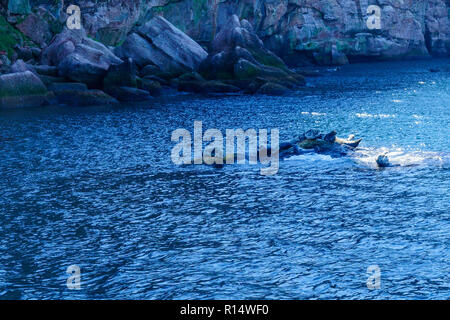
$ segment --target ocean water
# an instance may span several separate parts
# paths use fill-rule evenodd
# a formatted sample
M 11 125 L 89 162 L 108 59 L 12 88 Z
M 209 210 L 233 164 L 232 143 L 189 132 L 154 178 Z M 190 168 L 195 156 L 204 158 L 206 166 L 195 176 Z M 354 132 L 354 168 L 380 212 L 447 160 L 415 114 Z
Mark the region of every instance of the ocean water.
M 168 96 L 145 103 L 112 107 L 71 108 L 62 106 L 0 111 L 0 297 L 6 299 L 450 299 L 450 167 L 450 59 L 438 60 L 364 64 L 356 64 L 334 71 L 330 69 L 326 76 L 308 79 L 308 86 L 289 96 L 277 97 L 236 95 L 203 97 L 189 94 Z M 364 139 L 359 150 L 352 157 L 336 158 L 312 153 L 290 158 L 280 163 L 279 172 L 273 176 L 262 176 L 255 165 L 232 165 L 219 169 L 201 165 L 177 166 L 171 162 L 171 133 L 179 127 L 192 131 L 195 120 L 203 121 L 203 129 L 278 128 L 282 142 L 311 128 L 326 131 L 336 130 L 341 137 L 353 134 Z M 66 269 L 72 265 L 80 266 L 80 290 L 68 290 Z M 376 265 L 381 272 L 379 289 L 369 289 L 367 267 Z M 401 166 L 379 170 L 375 165 L 375 156 L 388 152 L 392 163 Z M 430 72 L 429 68 L 438 68 L 441 72 Z

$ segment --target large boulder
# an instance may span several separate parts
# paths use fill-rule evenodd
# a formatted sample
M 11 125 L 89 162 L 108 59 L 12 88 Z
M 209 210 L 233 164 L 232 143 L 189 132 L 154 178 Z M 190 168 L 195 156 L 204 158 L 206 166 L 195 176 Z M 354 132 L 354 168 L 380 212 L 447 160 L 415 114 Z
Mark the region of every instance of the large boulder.
M 86 57 L 79 53 L 72 53 L 59 63 L 58 67 L 60 75 L 66 77 L 72 81 L 85 83 L 90 86 L 94 86 L 98 85 L 106 74 L 109 67 L 110 66 L 102 61 L 90 59 Z
M 56 66 L 61 77 L 65 77 L 73 81 L 85 83 L 91 87 L 96 87 L 101 86 L 102 81 L 111 65 L 121 64 L 122 60 L 115 55 L 112 51 L 102 44 L 93 40 L 88 38 L 84 30 L 73 30 L 65 29 L 63 32 L 54 37 L 49 46 L 42 51 L 41 63 L 45 65 Z
M 35 43 L 41 46 L 47 43 L 51 40 L 52 36 L 51 28 L 47 21 L 46 21 L 40 16 L 34 13 L 32 13 L 26 17 L 23 21 L 16 25 L 17 29 L 19 29 L 22 33 L 28 37 Z
M 116 54 L 124 59 L 127 58 L 132 58 L 139 67 L 143 67 L 149 64 L 154 64 L 152 59 L 153 55 L 153 49 L 150 43 L 142 37 L 136 33 L 131 33 L 126 39 L 123 44 L 115 49 Z
M 240 21 L 236 15 L 233 15 L 217 34 L 212 43 L 212 49 L 211 53 L 200 65 L 199 71 L 206 79 L 213 80 L 225 80 L 230 84 L 235 86 L 249 93 L 258 91 L 258 88 L 266 83 L 274 83 L 284 88 L 286 86 L 291 89 L 304 84 L 304 77 L 290 70 L 281 59 L 272 52 L 265 48 L 264 44 L 259 38 L 248 21 L 244 20 Z M 283 90 L 274 90 L 271 92 L 280 92 Z M 236 83 L 230 83 L 233 79 Z M 271 84 L 265 87 L 272 86 Z
M 136 28 L 135 32 L 131 33 L 120 47 L 116 48 L 116 54 L 122 58 L 126 58 L 130 57 L 141 67 L 151 64 L 158 66 L 163 71 L 169 73 L 180 74 L 197 69 L 200 64 L 207 56 L 207 52 L 197 43 L 192 39 L 161 16 L 157 16 L 152 19 L 142 26 Z
M 33 73 L 29 71 L 24 72 L 14 73 L 2 75 L 0 77 L 0 107 L 5 108 L 41 106 L 48 103 L 48 92 L 46 87 L 40 79 Z
M 105 89 L 114 90 L 115 87 L 120 87 L 124 86 L 129 87 L 137 87 L 136 74 L 136 68 L 131 58 L 128 58 L 122 63 L 118 65 L 112 65 L 109 69 L 106 76 L 103 80 L 103 85 Z

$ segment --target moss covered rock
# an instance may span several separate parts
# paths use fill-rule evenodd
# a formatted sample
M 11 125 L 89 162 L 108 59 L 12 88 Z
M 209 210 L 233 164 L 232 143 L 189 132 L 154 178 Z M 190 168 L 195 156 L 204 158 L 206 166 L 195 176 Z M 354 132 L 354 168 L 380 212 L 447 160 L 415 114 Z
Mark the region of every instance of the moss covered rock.
M 39 77 L 29 71 L 14 73 L 2 75 L 0 77 L 0 107 L 5 108 L 27 107 L 34 106 L 40 106 L 45 104 L 49 101 L 47 99 L 48 93 L 47 88 L 39 78 Z
M 4 17 L 0 15 L 0 51 L 5 51 L 10 59 L 13 57 L 14 51 L 14 47 L 17 45 L 21 46 L 26 45 L 32 45 L 32 42 L 24 35 L 19 31 L 13 27 L 10 23 L 8 23 Z
M 28 0 L 9 0 L 8 3 L 8 11 L 13 14 L 27 14 L 31 13 L 31 8 L 30 1 Z

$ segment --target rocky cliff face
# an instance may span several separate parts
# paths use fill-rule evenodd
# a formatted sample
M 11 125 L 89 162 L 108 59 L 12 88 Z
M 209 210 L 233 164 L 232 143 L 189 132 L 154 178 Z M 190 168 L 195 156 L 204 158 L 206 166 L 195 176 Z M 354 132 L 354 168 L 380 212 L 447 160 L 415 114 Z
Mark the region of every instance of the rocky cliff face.
M 55 14 L 59 12 L 69 4 L 78 4 L 81 8 L 84 27 L 90 35 L 108 45 L 119 45 L 135 25 L 143 24 L 155 15 L 161 15 L 204 46 L 209 46 L 216 33 L 222 28 L 231 15 L 235 14 L 241 18 L 249 21 L 258 35 L 263 41 L 266 47 L 281 57 L 290 65 L 321 64 L 342 64 L 350 61 L 412 57 L 435 56 L 447 56 L 450 52 L 450 27 L 449 22 L 450 0 L 239 0 L 72 0 L 60 1 L 56 6 L 54 0 L 42 1 L 30 1 L 33 7 L 44 4 L 52 7 Z M 367 22 L 373 12 L 368 10 L 370 5 L 377 5 L 380 9 L 380 28 L 369 29 Z M 12 2 L 18 2 L 23 8 L 25 0 L 10 0 L 10 8 Z

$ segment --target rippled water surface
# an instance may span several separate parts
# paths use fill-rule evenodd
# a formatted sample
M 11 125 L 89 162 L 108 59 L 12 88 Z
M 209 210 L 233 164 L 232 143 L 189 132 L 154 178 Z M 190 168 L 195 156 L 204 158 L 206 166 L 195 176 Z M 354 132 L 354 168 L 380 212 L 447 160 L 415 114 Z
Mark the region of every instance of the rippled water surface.
M 450 298 L 449 126 L 450 120 L 450 60 L 364 64 L 352 65 L 324 77 L 309 79 L 307 87 L 288 97 L 247 96 L 204 97 L 187 95 L 167 97 L 142 105 L 82 108 L 56 107 L 0 111 L 0 298 L 12 298 L 231 299 L 303 299 L 330 298 L 355 299 L 374 298 L 405 299 Z M 279 128 L 281 140 L 289 140 L 292 136 L 311 128 L 327 131 L 334 130 L 344 137 L 352 133 L 364 139 L 356 157 L 336 159 L 313 154 L 291 158 L 280 163 L 279 173 L 274 176 L 260 176 L 258 166 L 238 165 L 217 169 L 204 166 L 177 167 L 170 161 L 171 134 L 174 129 L 185 128 L 192 131 L 194 120 L 203 120 L 203 128 L 256 128 Z M 75 264 L 81 267 L 81 290 L 71 291 L 66 288 L 67 267 Z M 368 290 L 366 268 L 377 264 L 381 270 L 381 289 Z M 387 151 L 393 163 L 402 166 L 380 170 L 374 167 L 375 155 Z M 439 68 L 441 72 L 431 73 L 429 68 Z

